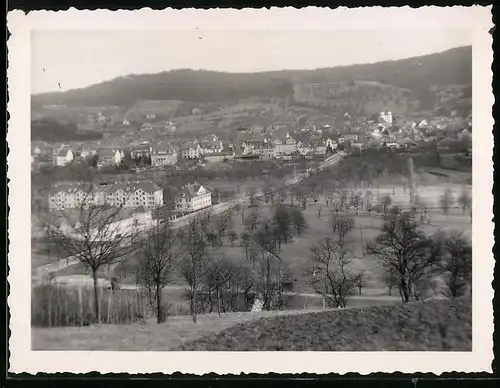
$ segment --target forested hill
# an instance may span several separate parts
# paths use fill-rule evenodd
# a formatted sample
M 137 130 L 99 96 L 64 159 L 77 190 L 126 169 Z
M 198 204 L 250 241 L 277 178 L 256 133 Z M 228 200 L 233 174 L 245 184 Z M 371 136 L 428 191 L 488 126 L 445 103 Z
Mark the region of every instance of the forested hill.
M 290 70 L 244 74 L 240 73 L 225 73 L 210 71 L 177 70 L 153 74 L 126 76 L 81 89 L 36 95 L 32 96 L 32 107 L 36 108 L 45 105 L 60 104 L 72 106 L 91 106 L 110 105 L 126 107 L 142 100 L 177 100 L 199 102 L 223 102 L 255 97 L 293 97 L 296 84 L 316 84 L 357 81 L 370 81 L 405 89 L 420 95 L 450 85 L 472 85 L 472 46 L 457 48 L 441 53 L 393 61 L 311 70 Z

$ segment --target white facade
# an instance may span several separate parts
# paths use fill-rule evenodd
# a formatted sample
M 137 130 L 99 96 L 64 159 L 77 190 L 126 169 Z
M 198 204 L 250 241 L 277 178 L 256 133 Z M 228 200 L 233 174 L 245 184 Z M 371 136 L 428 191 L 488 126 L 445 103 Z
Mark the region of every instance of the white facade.
M 57 152 L 54 156 L 53 162 L 54 166 L 65 166 L 69 164 L 73 161 L 74 157 L 73 151 L 69 150 L 65 152 L 62 150 Z
M 128 190 L 125 188 L 122 188 L 115 190 L 106 192 L 105 202 L 111 206 L 122 206 L 126 208 L 134 208 L 139 206 L 154 207 L 163 204 L 163 191 L 160 187 L 158 190 L 152 192 L 139 188 Z
M 99 202 L 97 193 L 89 193 L 88 190 L 84 190 L 80 188 L 61 188 L 61 190 L 54 190 L 49 196 L 49 209 L 54 210 L 61 210 L 73 208 L 80 208 L 82 204 L 86 204 L 85 208 Z
M 195 189 L 194 186 L 188 186 L 183 192 L 176 200 L 175 206 L 177 211 L 188 212 L 192 212 L 208 207 L 212 205 L 211 197 L 211 193 L 202 186 L 200 184 L 199 188 Z
M 380 119 L 382 120 L 389 125 L 392 125 L 393 121 L 393 118 L 391 110 L 386 112 L 381 112 L 380 115 Z

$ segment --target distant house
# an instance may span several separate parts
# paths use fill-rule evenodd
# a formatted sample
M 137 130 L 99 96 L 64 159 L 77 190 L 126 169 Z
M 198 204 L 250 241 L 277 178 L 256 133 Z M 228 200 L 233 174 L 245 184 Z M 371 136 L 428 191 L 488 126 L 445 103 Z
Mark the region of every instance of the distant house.
M 142 157 L 146 157 L 147 158 L 151 157 L 151 153 L 152 149 L 151 145 L 148 143 L 141 143 L 130 148 L 131 158 L 134 159 L 138 159 Z
M 327 146 L 324 141 L 320 138 L 316 137 L 314 137 L 308 140 L 308 146 L 311 151 L 314 155 L 325 155 L 327 151 Z
M 359 138 L 358 134 L 345 134 L 339 138 L 339 143 L 354 142 L 358 142 Z
M 120 165 L 124 155 L 123 151 L 115 149 L 109 148 L 102 148 L 97 153 L 98 158 L 97 165 L 98 167 L 109 166 L 115 166 Z
M 273 143 L 274 145 L 274 156 L 279 157 L 293 154 L 297 152 L 297 147 L 296 140 L 288 133 L 284 136 L 280 136 L 274 139 Z
M 179 212 L 192 212 L 200 210 L 207 207 L 210 207 L 212 203 L 211 200 L 211 192 L 199 184 L 192 184 L 184 186 L 181 190 L 181 194 L 176 198 L 175 203 L 175 210 Z
M 151 153 L 151 164 L 156 167 L 160 166 L 171 165 L 176 165 L 178 157 L 176 150 L 169 144 L 163 145 L 153 145 Z
M 154 128 L 152 126 L 149 122 L 145 122 L 145 124 L 144 122 L 140 128 L 140 131 L 150 131 Z
M 223 151 L 223 145 L 222 141 L 218 140 L 209 140 L 207 141 L 201 141 L 199 144 L 201 152 L 204 155 L 212 153 L 219 153 Z
M 122 122 L 122 126 L 128 127 L 129 125 L 130 127 L 130 121 L 128 119 L 124 118 L 123 118 Z
M 56 151 L 53 158 L 53 165 L 56 166 L 65 166 L 69 164 L 73 161 L 74 157 L 74 153 L 69 149 L 65 148 L 63 148 Z
M 102 125 L 105 124 L 106 124 L 107 120 L 106 116 L 101 113 L 98 113 L 96 119 L 97 122 Z
M 185 159 L 196 159 L 200 157 L 201 153 L 201 148 L 199 144 L 197 143 L 191 142 L 193 143 L 189 143 L 183 144 L 180 148 L 180 153 L 182 158 Z

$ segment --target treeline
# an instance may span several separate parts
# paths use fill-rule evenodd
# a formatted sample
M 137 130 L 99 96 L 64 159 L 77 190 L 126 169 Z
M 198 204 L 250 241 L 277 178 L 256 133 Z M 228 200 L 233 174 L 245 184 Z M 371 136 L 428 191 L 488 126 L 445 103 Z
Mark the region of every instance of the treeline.
M 87 131 L 79 130 L 76 123 L 72 122 L 66 123 L 62 123 L 49 118 L 43 118 L 45 119 L 33 120 L 31 123 L 31 141 L 46 141 L 50 142 L 71 141 L 90 141 L 102 139 L 103 135 L 101 132 L 93 131 Z
M 284 77 L 274 76 L 267 73 L 237 74 L 208 71 L 180 70 L 174 70 L 157 74 L 145 75 L 136 75 L 119 78 L 83 89 L 69 91 L 62 94 L 57 93 L 57 100 L 64 104 L 71 105 L 107 105 L 130 106 L 140 100 L 178 100 L 198 102 L 213 101 L 229 101 L 254 97 L 277 97 L 290 96 L 293 92 L 293 83 Z M 50 104 L 56 98 L 54 93 L 32 96 L 34 104 Z
M 210 101 L 229 101 L 253 97 L 293 97 L 294 83 L 319 83 L 361 81 L 371 81 L 406 88 L 417 93 L 421 100 L 430 100 L 425 105 L 434 106 L 436 93 L 429 90 L 434 87 L 443 85 L 472 84 L 472 47 L 463 47 L 441 53 L 401 60 L 312 70 L 291 70 L 245 74 L 234 74 L 209 71 L 178 70 L 154 74 L 123 77 L 86 88 L 62 93 L 51 93 L 33 96 L 31 101 L 35 105 L 53 104 L 55 100 L 58 104 L 79 105 L 109 105 L 130 106 L 140 100 L 179 100 L 199 102 Z

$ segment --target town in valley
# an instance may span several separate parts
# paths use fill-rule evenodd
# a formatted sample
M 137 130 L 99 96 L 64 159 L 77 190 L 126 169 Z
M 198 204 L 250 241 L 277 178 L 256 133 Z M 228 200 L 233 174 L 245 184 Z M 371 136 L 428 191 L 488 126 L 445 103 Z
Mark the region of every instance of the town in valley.
M 200 70 L 172 70 L 156 74 L 125 76 L 80 89 L 31 95 L 31 187 L 32 345 L 34 350 L 431 350 L 471 350 L 472 213 L 472 46 L 464 46 L 423 56 L 360 65 L 311 70 L 288 70 L 239 74 Z

